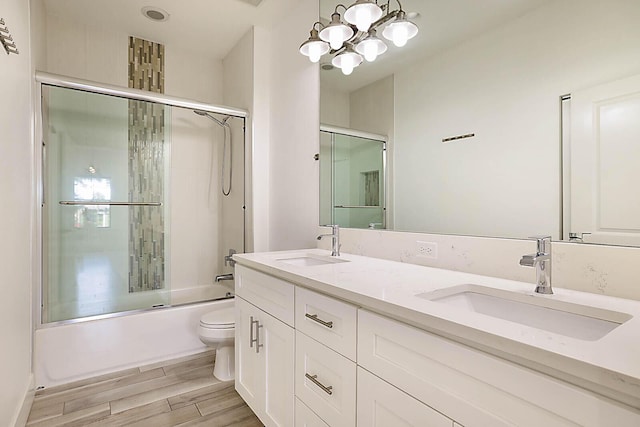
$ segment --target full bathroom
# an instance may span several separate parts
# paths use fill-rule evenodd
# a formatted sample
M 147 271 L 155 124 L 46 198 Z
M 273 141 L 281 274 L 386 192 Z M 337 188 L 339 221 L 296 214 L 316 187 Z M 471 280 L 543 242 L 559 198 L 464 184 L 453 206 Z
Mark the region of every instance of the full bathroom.
M 637 180 L 638 94 L 640 86 L 639 5 L 635 0 L 525 0 L 517 2 L 357 0 L 343 5 L 333 0 L 252 0 L 190 1 L 10 0 L 0 10 L 2 97 L 0 104 L 0 193 L 3 197 L 1 254 L 2 272 L 0 425 L 398 426 L 639 425 L 640 413 L 638 246 L 640 202 L 632 187 Z

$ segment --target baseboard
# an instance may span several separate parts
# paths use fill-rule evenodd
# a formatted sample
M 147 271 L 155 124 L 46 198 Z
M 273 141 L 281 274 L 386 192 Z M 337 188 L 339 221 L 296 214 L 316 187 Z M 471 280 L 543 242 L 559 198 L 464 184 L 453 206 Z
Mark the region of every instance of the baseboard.
M 34 376 L 33 373 L 30 376 L 29 385 L 24 397 L 22 406 L 17 414 L 15 422 L 13 427 L 23 427 L 26 425 L 31 409 L 34 400 L 35 394 Z

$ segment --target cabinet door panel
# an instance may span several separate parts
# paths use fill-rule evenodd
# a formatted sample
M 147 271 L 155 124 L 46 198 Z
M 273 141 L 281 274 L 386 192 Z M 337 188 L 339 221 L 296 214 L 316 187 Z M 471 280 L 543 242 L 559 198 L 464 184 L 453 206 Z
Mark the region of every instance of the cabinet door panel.
M 238 392 L 256 414 L 260 417 L 261 406 L 260 402 L 265 393 L 264 382 L 264 371 L 258 354 L 255 350 L 255 344 L 251 345 L 249 341 L 255 332 L 254 325 L 251 324 L 251 317 L 258 321 L 260 311 L 255 307 L 241 298 L 235 297 L 235 358 L 236 376 L 235 387 Z
M 266 418 L 262 420 L 266 425 L 281 426 L 292 426 L 294 422 L 294 354 L 295 350 L 294 343 L 294 330 L 290 327 L 271 316 L 264 314 L 259 333 L 259 342 L 264 345 L 259 350 L 264 359 L 265 373 L 265 414 Z
M 358 427 L 452 427 L 453 421 L 365 370 L 359 367 L 358 372 L 357 422 Z

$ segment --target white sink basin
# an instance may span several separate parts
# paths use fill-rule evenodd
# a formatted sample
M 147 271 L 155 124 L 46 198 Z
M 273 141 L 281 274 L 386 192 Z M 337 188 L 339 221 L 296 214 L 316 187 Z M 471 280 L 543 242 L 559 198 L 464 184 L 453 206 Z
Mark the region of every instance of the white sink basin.
M 349 261 L 347 260 L 336 258 L 316 256 L 305 255 L 303 256 L 298 256 L 290 258 L 283 258 L 277 260 L 288 264 L 298 266 L 314 266 L 340 263 Z
M 461 285 L 454 287 L 416 295 L 415 296 L 453 307 L 536 328 L 570 337 L 588 341 L 594 341 L 603 337 L 620 325 L 633 317 L 629 314 L 611 311 L 593 307 L 570 303 L 536 295 L 530 295 L 507 291 L 476 285 Z

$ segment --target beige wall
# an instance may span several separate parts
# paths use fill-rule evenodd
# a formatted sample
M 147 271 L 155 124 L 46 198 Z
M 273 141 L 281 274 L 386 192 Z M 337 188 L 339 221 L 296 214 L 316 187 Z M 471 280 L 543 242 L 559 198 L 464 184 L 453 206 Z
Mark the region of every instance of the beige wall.
M 28 2 L 17 0 L 3 1 L 2 17 L 9 28 L 19 50 L 19 55 L 6 55 L 3 49 L 0 53 L 0 67 L 2 74 L 0 81 L 0 128 L 2 135 L 0 139 L 0 197 L 2 201 L 0 212 L 0 264 L 0 287 L 1 302 L 0 313 L 0 340 L 2 348 L 0 352 L 0 425 L 11 426 L 16 420 L 25 397 L 31 385 L 31 243 L 32 239 L 31 226 L 33 201 L 32 184 L 32 82 L 31 78 L 29 8 Z
M 268 161 L 270 169 L 269 198 L 270 208 L 269 249 L 274 250 L 314 247 L 319 205 L 318 188 L 318 166 L 314 158 L 319 146 L 319 84 L 318 65 L 312 63 L 298 52 L 301 35 L 308 34 L 309 25 L 318 19 L 318 4 L 314 1 L 303 1 L 291 10 L 287 18 L 271 30 L 271 63 L 269 72 L 270 104 L 270 153 Z

